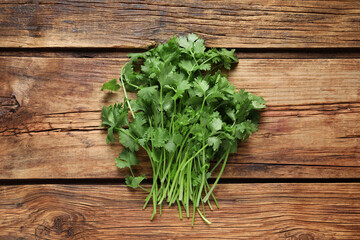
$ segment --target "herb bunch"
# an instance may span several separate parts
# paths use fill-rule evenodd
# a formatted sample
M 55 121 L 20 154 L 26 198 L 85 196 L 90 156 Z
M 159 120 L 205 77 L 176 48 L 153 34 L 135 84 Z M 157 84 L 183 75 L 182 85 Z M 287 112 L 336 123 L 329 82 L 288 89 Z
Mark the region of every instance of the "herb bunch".
M 167 42 L 155 48 L 143 53 L 128 54 L 131 60 L 122 67 L 120 78 L 104 83 L 102 90 L 118 91 L 122 88 L 125 97 L 123 103 L 116 103 L 102 109 L 102 126 L 108 126 L 107 143 L 114 143 L 116 134 L 124 148 L 116 160 L 117 167 L 130 169 L 131 175 L 126 177 L 127 186 L 135 188 L 139 187 L 149 192 L 143 208 L 152 200 L 153 208 L 151 219 L 153 219 L 159 207 L 160 216 L 162 204 L 167 202 L 170 207 L 173 203 L 178 205 L 180 219 L 182 219 L 182 207 L 190 218 L 190 205 L 192 205 L 192 225 L 197 211 L 206 223 L 210 223 L 205 216 L 205 203 L 213 210 L 210 200 L 210 196 L 218 207 L 213 191 L 223 172 L 230 153 L 236 153 L 238 140 L 245 141 L 251 133 L 257 131 L 259 115 L 258 110 L 265 107 L 265 101 L 260 97 L 243 90 L 236 91 L 235 87 L 229 83 L 225 75 L 220 70 L 224 68 L 230 70 L 232 64 L 238 62 L 233 50 L 211 48 L 207 50 L 204 45 L 204 41 L 194 34 L 190 34 L 186 37 L 174 37 Z M 151 162 L 153 173 L 153 182 L 150 191 L 140 185 L 145 176 L 135 176 L 130 168 L 140 162 L 134 153 L 141 147 L 145 149 Z M 214 183 L 210 186 L 208 182 L 214 171 L 218 166 L 220 170 Z M 136 92 L 138 97 L 132 100 L 128 98 L 127 91 Z M 214 165 L 210 167 L 211 160 L 215 160 Z M 127 117 L 130 111 L 132 121 Z

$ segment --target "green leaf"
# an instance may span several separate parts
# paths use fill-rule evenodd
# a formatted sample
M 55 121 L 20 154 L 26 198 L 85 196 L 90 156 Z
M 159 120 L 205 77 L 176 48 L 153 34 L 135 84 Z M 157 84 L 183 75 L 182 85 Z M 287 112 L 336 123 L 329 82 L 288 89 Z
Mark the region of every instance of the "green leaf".
M 174 66 L 170 64 L 172 63 L 167 62 L 166 63 L 161 66 L 163 67 L 160 67 L 160 72 L 158 80 L 160 84 L 161 85 L 163 86 L 172 82 L 171 80 L 174 69 Z
M 207 71 L 211 70 L 211 64 L 209 63 L 204 63 L 200 65 L 199 64 L 198 69 L 205 71 Z
M 226 113 L 227 115 L 231 120 L 235 122 L 236 121 L 235 110 L 233 109 L 228 109 L 230 108 L 226 109 Z
M 197 54 L 203 54 L 205 50 L 204 41 L 203 39 L 198 39 L 194 44 L 194 53 Z
M 249 94 L 249 99 L 252 100 L 251 103 L 254 109 L 258 109 L 257 110 L 265 108 L 265 103 L 266 103 L 264 99 L 262 97 L 254 95 L 250 93 Z
M 146 53 L 131 53 L 127 55 L 127 56 L 131 58 L 131 61 L 136 62 L 134 63 L 138 62 L 139 58 L 146 58 Z
M 190 60 L 183 60 L 179 63 L 179 67 L 183 69 L 188 73 L 191 73 L 193 71 L 194 67 L 194 63 Z
M 109 107 L 103 106 L 101 116 L 102 120 L 102 126 L 107 126 L 117 128 L 128 125 L 128 109 L 123 107 L 122 104 L 116 104 L 114 105 L 110 105 Z
M 204 96 L 206 92 L 209 88 L 209 86 L 207 82 L 203 80 L 199 81 L 198 81 L 194 83 L 194 87 L 195 87 L 197 91 L 196 90 L 196 95 L 200 97 Z
M 174 100 L 175 100 L 182 96 L 182 95 L 186 90 L 190 89 L 191 85 L 185 80 L 183 81 L 182 81 L 178 83 L 175 95 L 171 98 Z
M 167 130 L 161 128 L 157 128 L 154 130 L 153 139 L 153 146 L 156 147 L 164 147 L 166 142 L 169 138 L 169 136 Z
M 163 99 L 163 109 L 167 112 L 171 112 L 173 109 L 173 99 L 172 101 L 173 94 L 172 92 L 168 92 Z
M 145 125 L 147 121 L 143 113 L 142 114 L 141 112 L 136 114 L 134 120 L 133 118 L 133 122 L 130 124 L 130 128 L 129 128 L 131 133 L 134 133 L 135 136 L 139 138 L 142 138 L 145 134 L 147 127 L 146 125 Z
M 108 127 L 108 135 L 107 133 L 106 143 L 109 144 L 115 141 L 114 134 L 113 136 L 114 127 L 110 127 L 109 129 Z
M 200 38 L 196 35 L 197 34 L 192 33 L 188 34 L 188 37 L 187 37 L 189 41 L 189 42 L 193 43 Z
M 113 79 L 109 81 L 105 83 L 104 83 L 101 89 L 101 91 L 105 90 L 116 91 L 120 89 L 120 85 L 118 84 L 117 83 L 117 79 Z
M 183 139 L 182 135 L 178 133 L 178 134 L 173 135 L 173 142 L 178 146 L 181 144 Z
M 214 118 L 210 121 L 209 125 L 210 129 L 214 132 L 218 131 L 222 129 L 222 120 L 219 118 Z
M 139 150 L 139 146 L 132 137 L 129 136 L 130 132 L 129 130 L 123 130 L 119 132 L 119 142 L 125 147 L 130 149 L 130 151 L 134 152 Z
M 158 90 L 157 91 L 158 87 L 159 86 L 150 86 L 152 87 L 148 87 L 142 88 L 142 89 L 138 91 L 138 94 L 139 98 L 140 98 L 146 101 L 152 101 L 155 95 Z
M 129 176 L 130 175 L 126 176 L 125 181 L 125 182 L 128 187 L 137 188 L 139 187 L 141 182 L 145 179 L 146 179 L 145 175 L 137 176 L 139 177 Z
M 257 131 L 257 124 L 252 122 L 250 121 L 252 120 L 248 120 L 246 121 L 245 121 L 235 125 L 235 136 L 236 138 L 241 140 L 244 141 L 249 137 L 251 133 L 253 133 Z
M 207 141 L 209 146 L 212 146 L 214 151 L 217 151 L 218 150 L 221 143 L 221 141 L 218 137 L 212 136 L 214 137 L 209 137 Z
M 167 151 L 173 153 L 171 152 L 175 152 L 176 148 L 176 146 L 173 140 L 173 138 L 170 138 L 166 144 L 165 143 L 165 148 Z
M 123 161 L 127 163 L 127 167 L 129 167 L 133 165 L 137 165 L 139 163 L 139 159 L 135 156 L 135 153 L 130 151 L 126 149 L 123 149 L 121 153 L 120 152 L 119 157 L 118 159 Z
M 115 158 L 115 162 L 117 167 L 121 169 L 124 168 L 129 167 L 129 164 L 125 161 L 122 160 L 118 158 Z
M 192 43 L 188 41 L 186 37 L 181 36 L 181 37 L 178 38 L 178 43 L 181 47 L 185 48 L 185 49 L 190 51 L 192 47 Z

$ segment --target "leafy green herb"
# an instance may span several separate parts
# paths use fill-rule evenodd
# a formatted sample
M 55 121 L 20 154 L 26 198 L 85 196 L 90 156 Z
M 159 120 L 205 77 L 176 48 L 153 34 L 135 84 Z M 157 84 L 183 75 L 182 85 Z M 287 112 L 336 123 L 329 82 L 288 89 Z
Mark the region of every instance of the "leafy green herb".
M 243 90 L 236 91 L 235 87 L 229 83 L 225 75 L 219 70 L 223 68 L 230 70 L 232 64 L 238 62 L 233 50 L 221 49 L 205 49 L 204 41 L 194 34 L 190 34 L 186 37 L 174 37 L 167 42 L 155 48 L 143 53 L 129 54 L 131 60 L 123 66 L 119 80 L 114 79 L 104 84 L 102 90 L 116 91 L 122 88 L 124 95 L 123 103 L 111 105 L 102 109 L 102 126 L 108 127 L 107 143 L 113 142 L 117 133 L 119 141 L 125 148 L 116 160 L 116 165 L 120 168 L 128 167 L 133 175 L 125 177 L 127 186 L 134 188 L 139 187 L 149 192 L 144 205 L 144 209 L 152 198 L 153 206 L 152 220 L 164 201 L 171 205 L 177 203 L 182 218 L 181 210 L 183 206 L 187 217 L 190 218 L 190 204 L 193 206 L 192 223 L 193 225 L 196 211 L 206 223 L 211 223 L 205 217 L 203 203 L 208 204 L 211 209 L 210 196 L 217 203 L 213 191 L 223 172 L 230 153 L 236 153 L 238 140 L 245 141 L 257 128 L 259 115 L 258 110 L 265 108 L 265 101 L 260 97 Z M 147 152 L 153 171 L 153 183 L 150 190 L 143 188 L 140 184 L 145 175 L 135 177 L 131 168 L 140 162 L 134 154 L 141 147 Z M 208 181 L 214 170 L 221 165 L 221 169 L 211 188 Z M 127 91 L 136 92 L 138 97 L 132 100 L 128 99 Z M 216 160 L 214 167 L 210 168 L 210 160 Z M 132 122 L 127 118 L 130 111 L 132 118 Z

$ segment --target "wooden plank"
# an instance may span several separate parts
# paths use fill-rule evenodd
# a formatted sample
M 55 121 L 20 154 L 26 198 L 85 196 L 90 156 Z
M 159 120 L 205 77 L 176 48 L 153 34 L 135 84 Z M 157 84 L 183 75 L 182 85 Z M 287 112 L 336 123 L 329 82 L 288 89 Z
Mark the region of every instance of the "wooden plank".
M 199 1 L 176 1 L 150 0 L 139 2 L 134 0 L 118 1 L 90 1 L 86 0 L 66 1 L 27 1 L 23 0 L 11 1 L 5 0 L 0 6 L 0 47 L 40 48 L 55 47 L 74 47 L 81 48 L 85 47 L 124 48 L 147 48 L 159 42 L 167 40 L 174 35 L 182 35 L 187 33 L 194 32 L 205 38 L 208 46 L 216 47 L 247 48 L 335 48 L 342 47 L 347 48 L 360 46 L 360 2 L 355 0 L 344 1 L 336 0 L 323 2 L 318 0 L 312 1 L 249 0 L 243 1 L 230 0 L 214 1 L 209 0 Z
M 126 239 L 142 239 L 146 238 L 167 239 L 283 239 L 287 240 L 298 239 L 360 239 L 360 183 L 337 183 L 333 184 L 315 183 L 272 183 L 262 184 L 235 184 L 219 185 L 215 193 L 218 198 L 220 209 L 216 209 L 212 212 L 207 209 L 207 218 L 212 221 L 212 225 L 206 225 L 200 217 L 196 217 L 195 226 L 191 228 L 191 220 L 186 218 L 182 220 L 178 219 L 177 207 L 168 208 L 163 206 L 163 216 L 156 216 L 155 220 L 150 221 L 151 207 L 141 211 L 141 209 L 146 193 L 132 190 L 123 186 L 113 185 L 40 185 L 14 186 L 0 186 L 0 239 L 7 239 Z
M 358 178 L 360 172 L 359 127 L 360 111 L 360 97 L 359 92 L 360 78 L 360 59 L 241 59 L 235 70 L 230 73 L 229 80 L 239 88 L 245 88 L 264 97 L 268 103 L 267 109 L 263 112 L 259 131 L 250 138 L 248 142 L 240 146 L 239 153 L 231 157 L 223 177 L 234 178 Z M 121 150 L 121 145 L 107 146 L 104 141 L 106 132 L 100 128 L 100 110 L 102 106 L 122 98 L 121 94 L 110 94 L 99 91 L 102 83 L 117 76 L 125 59 L 112 59 L 98 58 L 92 59 L 70 58 L 26 58 L 8 57 L 0 59 L 0 102 L 0 178 L 5 179 L 40 178 L 120 178 L 129 173 L 125 170 L 120 172 L 115 166 L 113 160 Z M 135 171 L 151 176 L 151 171 L 144 152 L 139 152 L 142 164 Z

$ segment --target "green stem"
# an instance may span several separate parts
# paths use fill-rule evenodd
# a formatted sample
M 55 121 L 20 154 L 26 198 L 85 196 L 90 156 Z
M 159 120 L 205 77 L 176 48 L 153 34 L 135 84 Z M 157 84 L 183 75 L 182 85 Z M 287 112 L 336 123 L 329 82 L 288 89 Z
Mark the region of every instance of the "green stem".
M 182 211 L 181 206 L 179 200 L 177 200 L 177 202 L 179 210 L 179 217 L 182 221 L 183 218 L 182 215 Z
M 208 220 L 206 218 L 197 207 L 197 210 L 202 219 L 208 224 L 210 224 L 212 223 Z
M 213 172 L 218 166 L 222 161 L 226 155 L 224 154 L 217 162 L 210 172 L 209 171 L 210 175 L 212 175 Z
M 213 211 L 213 208 L 209 200 L 207 202 L 211 211 Z M 204 187 L 205 196 L 207 193 L 207 187 Z M 206 186 L 209 186 L 207 180 L 206 181 Z
M 162 99 L 163 95 L 162 97 L 163 88 L 161 84 L 160 85 L 160 103 L 161 119 L 161 125 L 163 130 L 164 126 L 164 122 L 163 111 L 163 103 Z
M 150 190 L 146 189 L 140 185 L 139 186 L 140 188 L 145 191 L 150 193 Z
M 128 106 L 133 118 L 135 118 L 135 116 L 130 104 L 127 94 L 127 93 L 123 80 L 123 70 L 126 64 L 127 64 L 131 63 L 130 62 L 126 63 L 122 68 L 121 71 L 120 80 L 123 90 L 125 98 L 125 102 L 126 101 Z
M 199 170 L 202 172 L 202 179 L 198 194 L 198 197 L 196 201 L 196 207 L 200 206 L 199 205 L 200 200 L 201 196 L 201 194 L 203 190 L 205 179 L 205 171 L 201 169 L 201 166 Z M 205 165 L 205 148 L 203 148 L 202 167 L 203 166 Z M 203 145 L 205 145 L 205 139 L 203 139 Z
M 186 210 L 187 218 L 191 217 L 190 216 L 189 211 L 189 202 L 190 196 L 191 180 L 191 164 L 192 166 L 191 162 L 188 166 L 187 171 L 187 183 L 186 196 L 185 201 L 186 199 L 186 207 L 187 205 Z
M 218 207 L 216 208 L 220 208 L 215 196 L 214 195 L 212 192 L 211 195 L 214 201 L 216 206 Z M 207 187 L 210 191 L 210 187 L 207 181 L 206 183 Z M 210 200 L 207 201 L 210 202 Z
M 195 206 L 194 199 L 196 199 L 197 195 L 196 197 L 196 192 L 197 192 L 194 188 L 193 195 L 193 209 L 192 224 L 192 228 L 194 225 L 195 217 L 196 209 L 199 209 Z
M 204 197 L 203 201 L 206 202 L 209 198 L 209 197 L 213 191 L 221 176 L 225 168 L 226 163 L 230 152 L 230 147 L 226 153 L 226 156 L 221 169 L 214 183 L 209 191 L 205 197 Z
M 189 159 L 185 162 L 184 160 L 183 162 L 176 173 L 174 179 L 177 179 L 180 172 L 180 171 L 184 171 L 183 170 L 187 164 L 195 158 L 202 150 L 208 146 L 207 143 L 205 146 L 195 153 L 195 155 L 194 155 Z M 178 182 L 174 181 L 171 188 L 169 195 L 171 197 L 173 191 L 177 183 Z

